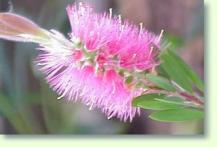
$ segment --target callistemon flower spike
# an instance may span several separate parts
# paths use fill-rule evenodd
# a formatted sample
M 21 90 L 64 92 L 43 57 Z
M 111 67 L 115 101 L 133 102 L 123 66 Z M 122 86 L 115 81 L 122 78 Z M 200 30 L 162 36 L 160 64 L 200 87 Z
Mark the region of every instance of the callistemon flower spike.
M 123 121 L 132 120 L 135 115 L 140 112 L 139 108 L 132 107 L 132 100 L 136 97 L 142 94 L 145 90 L 145 80 L 144 72 L 152 71 L 159 63 L 155 60 L 156 52 L 153 51 L 153 46 L 160 47 L 160 43 L 161 35 L 157 36 L 149 32 L 142 27 L 142 23 L 139 27 L 126 20 L 122 20 L 120 16 L 112 16 L 112 9 L 107 13 L 96 14 L 91 6 L 79 3 L 79 5 L 71 5 L 67 7 L 67 11 L 70 22 L 71 23 L 72 31 L 69 36 L 70 40 L 66 39 L 62 34 L 56 31 L 46 31 L 31 23 L 30 23 L 24 19 L 18 19 L 19 23 L 26 22 L 24 26 L 27 25 L 33 26 L 33 32 L 32 29 L 26 31 L 22 29 L 14 32 L 13 22 L 9 21 L 10 23 L 8 27 L 6 19 L 1 20 L 3 15 L 0 15 L 0 25 L 4 25 L 13 31 L 5 32 L 1 27 L 0 37 L 6 39 L 22 41 L 19 37 L 17 40 L 16 36 L 22 37 L 29 36 L 33 36 L 33 42 L 37 42 L 41 45 L 38 49 L 40 53 L 36 61 L 37 65 L 39 65 L 42 72 L 46 73 L 46 80 L 50 85 L 58 94 L 60 98 L 66 98 L 69 100 L 80 101 L 85 104 L 88 105 L 90 110 L 95 108 L 99 109 L 106 114 L 108 119 L 116 117 Z

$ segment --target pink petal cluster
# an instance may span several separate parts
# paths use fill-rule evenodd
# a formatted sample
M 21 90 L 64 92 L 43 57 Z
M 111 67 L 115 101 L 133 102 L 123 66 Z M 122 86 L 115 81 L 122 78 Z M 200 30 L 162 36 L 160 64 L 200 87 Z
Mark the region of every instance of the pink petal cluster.
M 158 63 L 154 60 L 155 54 L 151 48 L 152 45 L 159 46 L 160 40 L 160 36 L 156 36 L 141 28 L 139 28 L 128 21 L 123 21 L 123 23 L 119 17 L 112 17 L 111 11 L 110 13 L 97 14 L 93 10 L 93 8 L 88 5 L 78 5 L 80 6 L 73 5 L 67 6 L 67 11 L 70 21 L 72 29 L 71 37 L 71 41 L 79 40 L 79 45 L 73 46 L 69 49 L 52 49 L 52 47 L 43 47 L 39 49 L 43 52 L 38 58 L 38 63 L 42 66 L 41 68 L 47 75 L 47 81 L 56 92 L 62 97 L 68 98 L 69 100 L 80 101 L 92 108 L 97 108 L 106 114 L 108 118 L 116 117 L 123 121 L 132 120 L 135 115 L 140 112 L 139 108 L 132 107 L 132 101 L 134 97 L 138 96 L 143 92 L 143 88 L 136 88 L 136 85 L 139 79 L 130 85 L 125 82 L 126 78 L 125 73 L 120 74 L 120 71 L 127 72 L 127 74 L 153 69 Z M 89 58 L 87 58 L 85 54 L 94 55 Z M 90 59 L 92 59 L 92 62 L 86 62 Z
M 67 10 L 71 25 L 72 29 L 72 35 L 77 37 L 86 45 L 87 49 L 92 50 L 101 50 L 105 57 L 113 56 L 118 55 L 120 62 L 121 66 L 131 68 L 135 67 L 144 70 L 152 67 L 156 64 L 153 59 L 153 55 L 150 49 L 150 44 L 152 43 L 156 45 L 159 45 L 160 38 L 145 30 L 139 28 L 128 21 L 121 22 L 120 16 L 112 18 L 111 14 L 107 13 L 99 14 L 94 13 L 92 8 L 88 5 L 82 5 L 78 6 L 72 5 L 67 7 Z

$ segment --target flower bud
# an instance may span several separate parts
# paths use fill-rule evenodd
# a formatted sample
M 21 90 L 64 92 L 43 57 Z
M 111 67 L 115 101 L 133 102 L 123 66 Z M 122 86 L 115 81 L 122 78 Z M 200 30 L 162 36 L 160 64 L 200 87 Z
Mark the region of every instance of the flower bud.
M 46 35 L 44 30 L 30 20 L 24 17 L 11 13 L 0 13 L 0 38 L 1 38 L 14 41 L 22 41 L 27 42 L 25 41 L 33 42 L 37 42 L 36 39 L 37 38 L 41 38 Z

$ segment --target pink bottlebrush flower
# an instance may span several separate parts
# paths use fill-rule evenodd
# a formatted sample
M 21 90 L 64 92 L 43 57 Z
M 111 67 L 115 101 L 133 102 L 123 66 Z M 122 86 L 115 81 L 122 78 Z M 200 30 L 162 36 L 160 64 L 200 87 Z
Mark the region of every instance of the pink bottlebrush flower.
M 124 121 L 129 119 L 132 120 L 136 113 L 139 113 L 139 108 L 133 108 L 131 103 L 134 97 L 139 96 L 145 89 L 136 86 L 141 82 L 139 79 L 135 79 L 130 83 L 126 83 L 126 79 L 133 73 L 150 69 L 154 67 L 158 64 L 154 59 L 155 54 L 151 48 L 151 45 L 159 46 L 160 36 L 156 36 L 141 28 L 139 29 L 134 25 L 127 21 L 121 22 L 120 18 L 116 17 L 112 18 L 111 13 L 96 14 L 90 6 L 80 4 L 79 6 L 73 5 L 66 7 L 72 28 L 71 39 L 78 46 L 75 46 L 65 52 L 60 47 L 58 52 L 53 49 L 41 48 L 46 52 L 39 56 L 38 64 L 43 65 L 42 70 L 48 75 L 47 79 L 55 91 L 63 97 L 66 97 L 70 100 L 80 100 L 91 108 L 99 108 L 110 118 L 115 116 Z
M 112 12 L 100 14 L 95 13 L 90 6 L 79 4 L 79 6 L 71 5 L 67 7 L 67 11 L 70 21 L 72 29 L 72 33 L 70 35 L 70 40 L 67 40 L 63 35 L 56 31 L 52 30 L 50 32 L 43 30 L 42 36 L 36 37 L 32 33 L 22 34 L 17 35 L 25 38 L 32 37 L 36 43 L 40 43 L 40 54 L 36 61 L 46 75 L 46 79 L 51 86 L 60 96 L 59 98 L 65 97 L 69 100 L 80 101 L 89 106 L 90 109 L 97 108 L 106 114 L 108 118 L 116 117 L 123 121 L 132 120 L 135 115 L 140 112 L 139 108 L 132 107 L 132 102 L 133 98 L 139 96 L 145 91 L 144 86 L 145 79 L 140 76 L 156 67 L 159 63 L 155 59 L 156 53 L 153 46 L 159 47 L 160 43 L 161 35 L 157 36 L 145 30 L 140 25 L 140 28 L 126 20 L 122 21 L 120 17 L 112 16 Z M 8 39 L 15 40 L 17 39 L 9 35 Z
M 107 57 L 110 56 L 118 55 L 121 66 L 131 69 L 135 67 L 143 70 L 148 69 L 152 67 L 156 64 L 153 60 L 153 55 L 154 55 L 150 49 L 150 44 L 152 43 L 158 46 L 159 45 L 160 37 L 155 36 L 147 31 L 142 29 L 140 29 L 136 26 L 132 24 L 127 21 L 121 22 L 120 16 L 112 18 L 112 12 L 109 14 L 106 13 L 102 14 L 98 14 L 94 13 L 92 8 L 87 5 L 81 5 L 78 7 L 74 5 L 66 7 L 71 24 L 72 30 L 71 36 L 81 39 L 82 44 L 83 42 L 87 49 L 91 51 L 95 50 L 100 50 L 101 54 Z

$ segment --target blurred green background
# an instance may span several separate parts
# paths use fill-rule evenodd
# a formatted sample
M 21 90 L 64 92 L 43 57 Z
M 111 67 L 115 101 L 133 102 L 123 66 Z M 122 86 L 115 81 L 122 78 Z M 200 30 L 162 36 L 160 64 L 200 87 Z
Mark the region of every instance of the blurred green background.
M 0 133 L 3 134 L 202 134 L 204 131 L 204 125 L 203 121 L 191 121 L 180 123 L 166 123 L 156 122 L 147 118 L 149 111 L 142 111 L 141 116 L 137 116 L 132 123 L 124 123 L 114 119 L 109 120 L 98 110 L 89 111 L 87 107 L 82 104 L 70 102 L 63 99 L 57 100 L 57 96 L 49 87 L 46 83 L 43 75 L 39 72 L 34 64 L 34 59 L 38 53 L 34 48 L 38 47 L 34 44 L 18 43 L 8 41 L 0 40 Z M 137 24 L 143 22 L 145 28 L 159 34 L 161 29 L 165 29 L 164 39 L 172 43 L 173 47 L 186 62 L 203 78 L 204 74 L 204 4 L 202 0 L 123 0 L 87 0 L 85 1 L 93 4 L 98 12 L 102 12 L 112 7 L 115 14 L 121 14 L 123 18 L 127 18 Z M 74 0 L 0 0 L 0 8 L 1 12 L 9 11 L 15 13 L 28 17 L 44 28 L 49 29 L 55 29 L 61 31 L 66 35 L 70 30 L 69 22 L 66 13 L 65 9 L 68 4 L 75 2 Z

